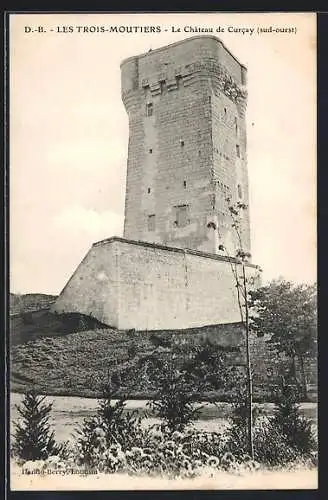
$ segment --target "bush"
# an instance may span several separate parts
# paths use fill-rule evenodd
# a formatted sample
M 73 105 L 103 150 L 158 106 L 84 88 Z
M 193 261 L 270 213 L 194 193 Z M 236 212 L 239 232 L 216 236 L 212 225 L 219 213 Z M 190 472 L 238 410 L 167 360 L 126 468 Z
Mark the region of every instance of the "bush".
M 281 466 L 296 462 L 316 465 L 316 442 L 311 429 L 311 422 L 301 414 L 297 403 L 298 395 L 296 387 L 284 378 L 281 385 L 275 392 L 275 412 L 273 417 L 266 417 L 260 414 L 256 405 L 253 409 L 253 444 L 255 460 L 265 465 L 272 466 Z M 247 416 L 244 391 L 238 391 L 237 400 L 233 405 L 233 412 L 227 436 L 227 449 L 237 457 L 241 457 L 247 450 L 246 420 Z
M 168 380 L 167 382 L 161 391 L 159 400 L 153 400 L 149 402 L 149 406 L 153 412 L 154 415 L 162 419 L 171 432 L 177 431 L 181 431 L 199 416 L 199 410 L 194 407 L 194 401 L 190 394 L 185 391 L 182 380 L 179 380 Z
M 186 432 L 172 431 L 167 427 L 155 425 L 141 435 L 138 443 L 130 442 L 128 447 L 124 447 L 119 443 L 113 443 L 107 447 L 105 434 L 100 427 L 92 429 L 98 440 L 98 445 L 90 444 L 95 448 L 92 462 L 86 455 L 79 452 L 79 466 L 92 466 L 103 472 L 109 473 L 122 472 L 135 475 L 165 476 L 169 478 L 186 477 L 191 478 L 207 472 L 211 474 L 216 471 L 223 470 L 237 472 L 257 468 L 257 464 L 244 456 L 239 460 L 230 453 L 225 452 L 225 444 L 221 434 L 215 433 L 200 432 L 190 428 Z
M 231 397 L 233 398 L 232 407 L 232 412 L 230 418 L 230 426 L 227 431 L 227 449 L 238 457 L 247 454 L 249 445 L 248 446 L 247 424 L 249 411 L 247 405 L 247 393 L 245 377 L 236 374 L 235 387 Z M 258 407 L 253 405 L 252 409 L 253 431 L 253 449 L 255 448 L 254 437 L 254 431 L 257 420 L 260 414 Z
M 172 342 L 170 338 L 167 336 L 162 336 L 162 337 L 153 333 L 149 336 L 149 339 L 152 343 L 154 345 L 157 347 L 160 347 L 169 348 L 172 346 Z
M 155 383 L 156 391 L 154 399 L 148 402 L 148 405 L 154 415 L 163 420 L 165 426 L 172 432 L 177 431 L 181 431 L 199 416 L 199 409 L 194 408 L 195 396 L 189 375 L 186 371 L 179 369 L 175 358 L 169 358 L 163 359 L 157 358 L 153 358 L 148 366 L 148 372 Z
M 301 456 L 306 457 L 316 450 L 316 441 L 313 434 L 310 421 L 301 414 L 297 401 L 299 400 L 299 391 L 295 385 L 289 383 L 288 378 L 282 378 L 280 386 L 276 395 L 276 405 L 274 417 L 271 420 L 272 425 L 282 434 L 288 446 L 298 452 Z
M 145 432 L 141 426 L 141 418 L 136 411 L 130 412 L 126 412 L 126 400 L 122 399 L 114 400 L 115 393 L 109 385 L 105 385 L 102 390 L 104 395 L 99 401 L 96 415 L 90 418 L 84 419 L 83 424 L 76 429 L 77 439 L 77 445 L 79 453 L 78 458 L 79 463 L 97 467 L 100 454 L 116 446 L 120 449 L 123 450 L 133 445 L 137 446 L 143 438 Z
M 190 345 L 179 341 L 171 346 L 170 352 L 157 351 L 147 358 L 147 374 L 153 385 L 155 392 L 154 399 L 148 403 L 155 416 L 163 420 L 165 425 L 172 431 L 182 431 L 195 420 L 199 417 L 200 407 L 195 408 L 195 402 L 199 400 L 201 395 L 209 391 L 225 388 L 227 384 L 228 373 L 225 353 L 216 344 L 206 341 L 199 345 Z
M 127 351 L 129 359 L 131 359 L 135 358 L 138 352 L 138 351 L 136 343 L 133 343 L 128 346 L 128 350 Z
M 288 464 L 302 461 L 302 458 L 298 452 L 294 448 L 289 445 L 284 436 L 280 431 L 273 423 L 271 419 L 266 417 L 263 417 L 257 421 L 253 431 L 254 447 L 254 456 L 256 460 L 262 464 L 269 466 L 284 466 Z
M 34 391 L 30 391 L 24 397 L 21 405 L 16 405 L 17 411 L 22 418 L 19 422 L 14 422 L 14 440 L 12 448 L 13 454 L 20 459 L 27 460 L 43 460 L 52 455 L 58 455 L 64 451 L 65 445 L 60 445 L 55 442 L 54 435 L 54 431 L 51 431 L 50 424 L 50 415 L 52 408 L 52 403 L 47 404 L 43 404 L 45 397 L 40 396 Z

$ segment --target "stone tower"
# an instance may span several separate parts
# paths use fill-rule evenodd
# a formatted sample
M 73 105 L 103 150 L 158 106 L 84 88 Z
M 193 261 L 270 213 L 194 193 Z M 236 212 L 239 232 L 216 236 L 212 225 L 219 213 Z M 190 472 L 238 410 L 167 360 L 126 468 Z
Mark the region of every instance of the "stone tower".
M 123 61 L 121 65 L 122 97 L 129 119 L 129 136 L 125 212 L 124 238 L 220 254 L 219 245 L 223 244 L 233 256 L 239 247 L 228 209 L 227 196 L 234 202 L 240 201 L 248 206 L 248 176 L 247 172 L 245 111 L 246 105 L 246 69 L 229 51 L 220 40 L 212 36 L 195 36 Z M 243 213 L 241 224 L 243 247 L 250 252 L 250 226 L 248 207 Z
M 226 200 L 230 196 L 232 203 L 240 201 L 248 205 L 248 188 L 246 154 L 245 93 L 246 70 L 230 53 L 217 38 L 210 36 L 196 36 L 124 61 L 121 65 L 122 85 L 122 98 L 129 117 L 129 136 L 124 238 L 112 237 L 94 243 L 62 291 L 52 308 L 55 313 L 78 313 L 92 317 L 105 324 L 119 329 L 152 330 L 186 329 L 214 325 L 217 336 L 242 336 L 240 308 L 234 275 L 242 272 L 241 262 L 235 255 L 240 246 L 233 228 Z M 260 282 L 260 269 L 250 261 L 243 266 L 250 286 L 256 287 Z M 241 222 L 243 250 L 250 251 L 249 215 L 247 209 Z M 221 245 L 229 251 L 221 250 Z

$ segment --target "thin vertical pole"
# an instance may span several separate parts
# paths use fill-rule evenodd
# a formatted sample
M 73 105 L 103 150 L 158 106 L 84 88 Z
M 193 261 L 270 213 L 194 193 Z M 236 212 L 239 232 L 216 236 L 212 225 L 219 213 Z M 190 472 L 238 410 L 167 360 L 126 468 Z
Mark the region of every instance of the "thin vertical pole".
M 247 380 L 247 425 L 248 443 L 249 453 L 252 459 L 254 459 L 253 434 L 252 435 L 253 425 L 253 395 L 252 372 L 251 361 L 250 356 L 249 333 L 249 314 L 247 296 L 247 285 L 244 260 L 242 260 L 243 283 L 245 302 L 245 319 L 246 341 L 246 358 Z

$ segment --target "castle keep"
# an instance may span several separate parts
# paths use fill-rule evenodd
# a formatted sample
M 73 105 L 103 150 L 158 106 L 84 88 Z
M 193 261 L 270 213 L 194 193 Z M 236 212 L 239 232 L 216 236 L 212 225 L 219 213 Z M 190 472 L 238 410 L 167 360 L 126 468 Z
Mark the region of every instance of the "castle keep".
M 124 60 L 121 65 L 122 99 L 129 118 L 129 137 L 124 228 L 124 238 L 113 237 L 94 244 L 61 293 L 53 307 L 54 312 L 63 313 L 76 312 L 91 316 L 108 325 L 122 329 L 133 328 L 137 330 L 180 329 L 209 325 L 240 323 L 240 314 L 233 271 L 241 272 L 241 262 L 235 257 L 240 246 L 229 213 L 227 199 L 248 205 L 248 189 L 245 112 L 246 106 L 246 70 L 217 38 L 210 36 L 197 36 Z M 241 221 L 241 236 L 244 250 L 250 251 L 250 221 L 247 207 Z M 258 267 L 248 262 L 245 272 L 255 287 L 259 279 Z
M 197 36 L 123 61 L 121 65 L 122 79 L 122 98 L 129 117 L 129 142 L 125 214 L 124 237 L 128 238 L 214 253 L 219 253 L 219 244 L 224 244 L 231 255 L 235 255 L 238 246 L 228 213 L 226 199 L 229 195 L 234 202 L 238 200 L 248 204 L 248 180 L 247 176 L 245 111 L 246 103 L 246 70 L 217 38 Z M 244 248 L 250 252 L 249 214 L 245 211 L 242 226 Z

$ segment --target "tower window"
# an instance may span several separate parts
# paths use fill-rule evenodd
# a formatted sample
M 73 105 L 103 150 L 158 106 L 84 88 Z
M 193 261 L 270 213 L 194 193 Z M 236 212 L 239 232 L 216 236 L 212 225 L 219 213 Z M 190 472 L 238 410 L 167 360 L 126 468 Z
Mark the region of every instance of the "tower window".
M 241 158 L 240 157 L 240 146 L 238 145 L 236 145 L 236 151 L 237 157 Z
M 184 189 L 185 187 L 186 189 L 187 184 L 185 179 L 183 182 Z
M 238 193 L 238 195 L 241 200 L 242 197 L 242 189 L 240 184 L 239 183 L 237 187 Z
M 176 218 L 175 225 L 178 227 L 184 227 L 188 225 L 190 221 L 189 220 L 189 206 L 187 205 L 181 205 L 176 207 Z
M 153 151 L 151 147 L 149 150 L 150 155 L 151 154 L 152 154 Z
M 155 229 L 155 214 L 152 214 L 148 215 L 148 231 L 154 231 Z
M 148 189 L 148 195 L 151 191 L 151 188 L 149 186 Z
M 146 106 L 146 116 L 148 116 L 148 117 L 153 115 L 153 103 L 148 103 Z
M 237 136 L 238 134 L 238 121 L 236 116 L 234 120 L 235 128 L 235 132 Z
M 184 145 L 184 141 L 182 140 L 180 140 L 180 144 L 182 148 Z
M 225 117 L 227 113 L 227 109 L 225 106 L 224 108 L 224 113 Z

